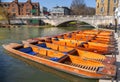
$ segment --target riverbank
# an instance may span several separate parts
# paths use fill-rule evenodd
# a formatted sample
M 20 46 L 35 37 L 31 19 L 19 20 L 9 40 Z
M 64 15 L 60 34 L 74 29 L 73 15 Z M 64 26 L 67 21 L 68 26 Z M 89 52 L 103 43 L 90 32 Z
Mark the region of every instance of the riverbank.
M 5 24 L 7 25 L 0 25 L 0 28 L 11 28 L 20 27 L 22 25 L 9 25 Z
M 40 28 L 38 27 L 42 28 L 45 28 L 54 27 L 50 25 L 0 25 L 0 28 L 10 28 L 23 27 L 35 27 Z

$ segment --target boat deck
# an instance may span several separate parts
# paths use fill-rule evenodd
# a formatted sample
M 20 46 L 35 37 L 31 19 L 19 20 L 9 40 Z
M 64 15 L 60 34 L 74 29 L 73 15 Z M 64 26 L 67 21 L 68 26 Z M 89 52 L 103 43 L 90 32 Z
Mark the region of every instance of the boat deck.
M 42 58 L 48 59 L 53 58 L 48 56 L 38 54 L 35 55 Z

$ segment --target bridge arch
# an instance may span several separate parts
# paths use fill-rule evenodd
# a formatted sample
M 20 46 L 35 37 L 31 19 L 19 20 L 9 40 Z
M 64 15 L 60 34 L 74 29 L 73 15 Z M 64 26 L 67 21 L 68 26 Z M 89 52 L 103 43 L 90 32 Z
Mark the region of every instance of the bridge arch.
M 82 20 L 65 20 L 60 22 L 59 22 L 55 25 L 58 26 L 59 26 L 66 23 L 73 22 L 83 22 L 93 27 L 97 27 L 96 26 L 95 24 L 92 24 L 86 21 Z
M 68 20 L 70 21 L 65 21 L 58 24 L 57 26 L 61 26 L 65 24 L 69 24 L 71 22 L 77 22 L 77 20 Z

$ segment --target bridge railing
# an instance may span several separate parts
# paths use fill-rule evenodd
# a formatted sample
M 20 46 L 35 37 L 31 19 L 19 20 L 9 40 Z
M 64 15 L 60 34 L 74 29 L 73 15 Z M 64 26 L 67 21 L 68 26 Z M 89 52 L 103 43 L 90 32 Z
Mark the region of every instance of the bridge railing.
M 51 20 L 62 19 L 82 19 L 87 20 L 87 19 L 91 20 L 95 20 L 100 19 L 100 20 L 109 19 L 114 19 L 114 16 L 105 16 L 91 15 L 67 15 L 63 16 L 17 16 L 16 19 L 42 19 L 46 20 L 44 19 L 49 20 L 47 19 Z

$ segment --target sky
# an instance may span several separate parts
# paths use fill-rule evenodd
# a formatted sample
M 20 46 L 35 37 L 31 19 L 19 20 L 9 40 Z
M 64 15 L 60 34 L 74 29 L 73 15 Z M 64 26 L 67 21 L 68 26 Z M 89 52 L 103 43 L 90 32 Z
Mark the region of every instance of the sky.
M 41 6 L 48 7 L 46 8 L 51 9 L 52 7 L 59 6 L 65 6 L 70 7 L 72 0 L 32 0 L 32 2 L 39 2 Z M 97 0 L 85 0 L 86 5 L 91 7 L 95 7 L 96 6 L 95 1 Z M 4 2 L 9 2 L 14 0 L 1 0 Z M 28 0 L 17 0 L 20 2 L 26 2 Z

